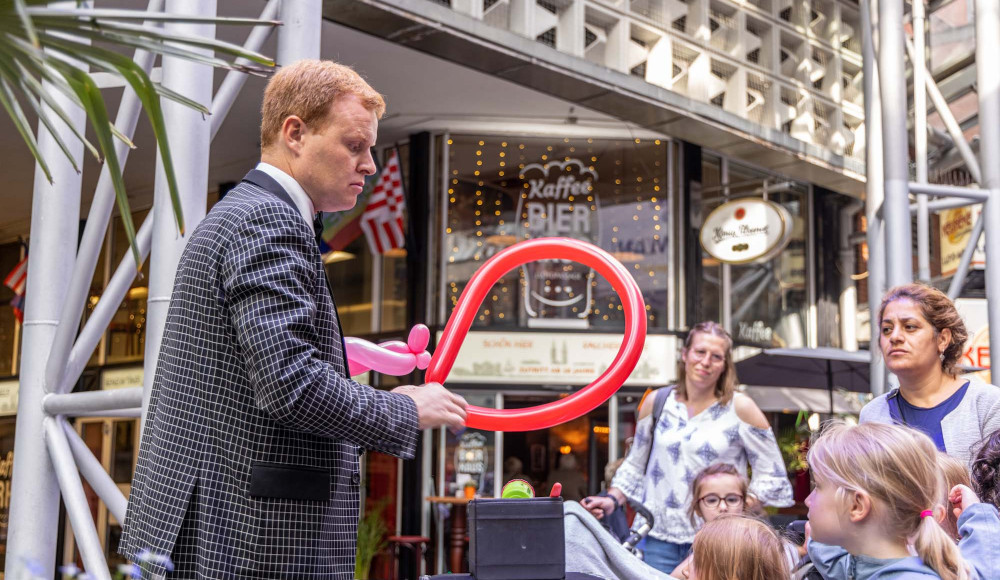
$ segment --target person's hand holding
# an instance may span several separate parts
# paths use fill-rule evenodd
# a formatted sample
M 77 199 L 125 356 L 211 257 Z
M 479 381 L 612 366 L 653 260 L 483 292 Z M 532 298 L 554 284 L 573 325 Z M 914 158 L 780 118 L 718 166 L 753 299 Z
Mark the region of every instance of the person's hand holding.
M 596 519 L 601 520 L 616 509 L 616 504 L 613 498 L 602 496 L 590 496 L 583 499 L 581 503 Z
M 439 383 L 428 383 L 419 386 L 409 385 L 397 387 L 392 392 L 406 395 L 413 399 L 417 407 L 419 426 L 420 430 L 442 426 L 460 427 L 465 425 L 467 403 L 464 398 L 447 390 Z
M 949 494 L 949 502 L 954 506 L 952 510 L 956 517 L 960 517 L 964 510 L 973 504 L 981 502 L 980 500 L 972 489 L 964 485 L 960 484 L 953 487 Z

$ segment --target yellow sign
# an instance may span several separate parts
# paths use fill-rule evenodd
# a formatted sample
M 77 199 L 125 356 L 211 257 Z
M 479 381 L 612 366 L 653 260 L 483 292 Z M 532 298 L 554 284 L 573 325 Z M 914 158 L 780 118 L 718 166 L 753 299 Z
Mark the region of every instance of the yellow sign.
M 940 264 L 942 276 L 949 276 L 955 273 L 960 263 L 962 254 L 968 242 L 973 225 L 973 213 L 970 207 L 962 207 L 944 211 L 939 214 L 940 224 Z

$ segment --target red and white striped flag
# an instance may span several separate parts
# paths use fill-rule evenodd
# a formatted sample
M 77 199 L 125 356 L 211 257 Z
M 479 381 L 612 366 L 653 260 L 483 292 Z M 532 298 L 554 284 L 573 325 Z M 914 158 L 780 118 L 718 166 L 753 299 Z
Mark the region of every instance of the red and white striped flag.
M 361 227 L 366 236 L 372 254 L 384 254 L 391 249 L 404 247 L 405 242 L 403 224 L 403 213 L 405 206 L 403 186 L 397 151 L 393 150 L 379 177 L 378 181 L 369 199 L 367 207 L 361 217 Z
M 26 255 L 10 272 L 5 279 L 4 284 L 12 290 L 16 295 L 20 296 L 24 294 L 26 279 L 28 262 L 28 258 Z

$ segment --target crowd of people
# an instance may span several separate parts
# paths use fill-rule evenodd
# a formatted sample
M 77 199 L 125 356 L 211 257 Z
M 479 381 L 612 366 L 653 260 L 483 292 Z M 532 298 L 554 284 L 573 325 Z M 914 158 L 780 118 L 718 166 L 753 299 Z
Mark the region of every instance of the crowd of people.
M 770 580 L 783 578 L 840 580 L 941 578 L 947 580 L 1000 579 L 1000 560 L 994 553 L 1000 542 L 1000 389 L 959 373 L 959 362 L 968 333 L 953 303 L 941 291 L 919 283 L 892 288 L 883 299 L 876 318 L 881 328 L 879 347 L 887 367 L 898 380 L 898 387 L 866 404 L 858 422 L 830 421 L 813 437 L 807 457 L 814 487 L 806 500 L 808 519 L 802 545 L 768 524 L 761 506 L 789 506 L 792 495 L 773 433 L 752 401 L 731 389 L 736 383 L 729 335 L 710 321 L 694 326 L 680 352 L 679 384 L 664 388 L 640 404 L 635 439 L 606 493 L 582 501 L 596 518 L 608 521 L 630 500 L 642 503 L 656 516 L 646 544 L 645 562 L 677 579 L 720 580 Z

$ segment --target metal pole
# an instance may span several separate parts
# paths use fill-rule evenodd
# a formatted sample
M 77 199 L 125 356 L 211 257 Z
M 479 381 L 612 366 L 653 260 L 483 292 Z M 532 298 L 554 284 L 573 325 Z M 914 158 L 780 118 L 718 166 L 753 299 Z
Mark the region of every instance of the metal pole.
M 135 419 L 141 418 L 141 407 L 134 407 L 136 408 L 131 408 L 112 410 L 88 411 L 78 411 L 72 415 L 77 418 L 84 417 L 121 418 L 124 419 L 128 418 Z
M 118 522 L 125 522 L 127 501 L 122 492 L 101 463 L 76 432 L 63 418 L 59 417 L 57 420 L 65 433 L 74 459 L 80 472 L 101 499 Z
M 142 391 L 141 387 L 131 387 L 118 389 L 82 392 L 63 394 L 49 394 L 44 397 L 42 403 L 44 410 L 51 415 L 74 415 L 79 411 L 84 412 L 134 408 L 141 405 Z
M 966 246 L 963 251 L 958 268 L 952 278 L 948 292 L 948 297 L 954 301 L 960 293 L 966 279 L 973 256 L 984 230 L 984 212 L 981 212 L 975 223 Z
M 26 563 L 40 567 L 42 577 L 53 578 L 60 502 L 58 482 L 44 444 L 42 399 L 47 364 L 75 262 L 79 227 L 81 178 L 47 130 L 39 123 L 38 134 L 38 149 L 49 165 L 53 180 L 50 184 L 36 165 L 31 214 L 31 245 L 27 279 L 21 367 L 13 469 L 5 573 L 6 578 L 19 578 Z M 84 111 L 68 100 L 54 87 L 47 85 L 49 93 L 66 112 L 77 130 L 84 131 L 86 118 Z M 52 113 L 53 123 L 63 136 L 77 164 L 83 166 L 83 146 L 57 116 Z
M 990 197 L 984 205 L 982 218 L 995 226 L 986 232 L 985 244 L 986 266 L 985 271 L 988 320 L 991 329 L 990 340 L 991 352 L 1000 352 L 1000 232 L 996 229 L 1000 221 L 1000 65 L 996 58 L 996 44 L 1000 36 L 1000 8 L 995 0 L 977 0 L 975 6 L 977 91 L 979 99 L 980 151 L 984 180 L 983 185 L 990 192 Z M 1000 384 L 1000 373 L 991 373 L 993 385 Z
M 282 0 L 279 12 L 279 18 L 283 23 L 278 35 L 277 52 L 276 60 L 278 65 L 286 65 L 301 59 L 314 58 L 319 58 L 320 52 L 322 14 L 322 0 Z
M 102 341 L 109 324 L 136 276 L 136 263 L 129 251 L 122 258 L 114 274 L 106 286 L 99 301 L 78 336 L 65 364 L 65 372 L 61 383 L 52 391 L 59 394 L 68 392 L 87 364 L 96 346 Z M 153 221 L 152 216 L 147 216 L 136 235 L 136 241 L 141 259 L 145 259 L 149 254 Z
M 884 393 L 886 380 L 884 362 L 878 354 L 880 333 L 877 318 L 885 280 L 885 258 L 880 223 L 877 214 L 883 202 L 881 108 L 878 71 L 874 55 L 873 27 L 868 2 L 859 2 L 863 45 L 863 72 L 865 119 L 867 145 L 866 150 L 866 204 L 868 263 L 868 300 L 870 316 L 870 389 L 873 394 L 878 395 Z
M 925 48 L 925 11 L 924 0 L 912 0 L 912 12 L 915 54 L 910 56 L 913 71 L 914 103 L 914 124 L 916 179 L 921 184 L 928 182 L 927 149 L 927 135 L 926 120 L 927 114 L 925 80 L 926 73 L 925 62 L 926 53 Z M 930 243 L 929 238 L 930 220 L 926 195 L 917 195 L 917 213 L 918 279 L 925 282 L 930 280 Z
M 947 196 L 968 199 L 972 203 L 977 203 L 986 201 L 989 197 L 988 192 L 982 189 L 938 184 L 930 184 L 910 183 L 909 185 L 911 192 L 924 193 L 935 196 Z
M 231 109 L 232 105 L 247 79 L 248 75 L 236 70 L 230 70 L 213 98 L 210 109 L 212 113 L 211 122 L 211 139 L 214 139 Z M 244 48 L 251 51 L 258 52 L 270 36 L 274 29 L 272 25 L 259 25 L 252 30 L 247 39 Z M 260 20 L 274 20 L 277 16 L 279 0 L 270 0 L 260 15 Z M 246 63 L 246 59 L 238 59 L 236 63 Z
M 976 202 L 960 198 L 941 198 L 928 202 L 927 206 L 930 211 L 941 211 L 954 208 L 963 207 L 976 204 Z M 914 203 L 911 207 L 911 213 L 916 211 L 919 209 Z
M 157 157 L 153 212 L 153 237 L 147 310 L 146 344 L 144 362 L 144 379 L 143 420 L 154 376 L 177 265 L 187 239 L 178 233 L 161 160 Z M 191 232 L 206 215 L 211 121 L 196 111 L 172 101 L 163 100 L 164 115 L 186 230 Z M 163 85 L 199 103 L 210 104 L 212 100 L 213 70 L 210 66 L 164 55 L 162 69 Z M 216 16 L 216 0 L 168 0 L 166 11 L 172 14 L 186 14 L 204 16 Z M 188 22 L 167 23 L 165 29 L 168 33 L 208 38 L 215 38 L 215 24 Z
M 115 197 L 115 193 L 109 169 L 106 163 L 102 168 L 80 245 L 60 318 L 62 322 L 57 330 L 46 372 L 46 389 L 51 392 L 67 392 L 78 378 L 82 367 L 75 373 L 66 373 L 66 361 L 77 331 L 96 265 L 105 237 Z M 129 138 L 133 136 L 140 112 L 141 102 L 131 87 L 126 84 L 115 121 L 115 126 Z M 136 50 L 134 62 L 148 74 L 152 67 L 155 55 L 146 51 Z M 115 151 L 123 169 L 126 164 L 130 148 L 120 140 L 115 140 Z M 162 11 L 163 0 L 150 0 L 147 6 L 147 12 Z M 61 382 L 71 386 L 59 390 Z M 93 351 L 92 347 L 88 352 L 88 358 Z
M 947 102 L 944 98 L 931 75 L 925 75 L 925 82 L 927 93 L 930 97 L 935 110 L 939 113 L 942 121 L 945 125 L 948 133 L 966 164 L 969 171 L 977 183 L 982 183 L 982 177 L 979 164 L 969 144 L 966 140 L 961 128 L 954 116 Z M 906 48 L 912 62 L 915 57 L 915 50 L 911 42 L 906 40 Z
M 841 348 L 850 351 L 858 351 L 858 342 L 856 330 L 857 322 L 857 289 L 852 276 L 856 268 L 855 253 L 855 247 L 850 240 L 853 229 L 853 225 L 856 214 L 864 208 L 864 203 L 860 200 L 853 200 L 840 209 L 839 238 L 839 253 L 838 260 L 840 271 L 840 294 L 839 299 Z
M 899 24 L 903 21 L 903 0 L 879 0 L 879 40 L 878 61 L 882 107 L 884 206 L 886 262 L 887 280 L 890 287 L 911 282 L 913 278 L 911 255 L 911 217 L 909 212 L 908 187 L 908 148 L 906 78 L 903 55 L 904 49 L 903 27 Z
M 62 494 L 67 514 L 72 526 L 77 546 L 87 573 L 96 580 L 112 580 L 87 499 L 84 493 L 81 480 L 75 466 L 65 434 L 54 417 L 45 417 L 44 422 L 44 440 L 48 445 L 49 453 Z

